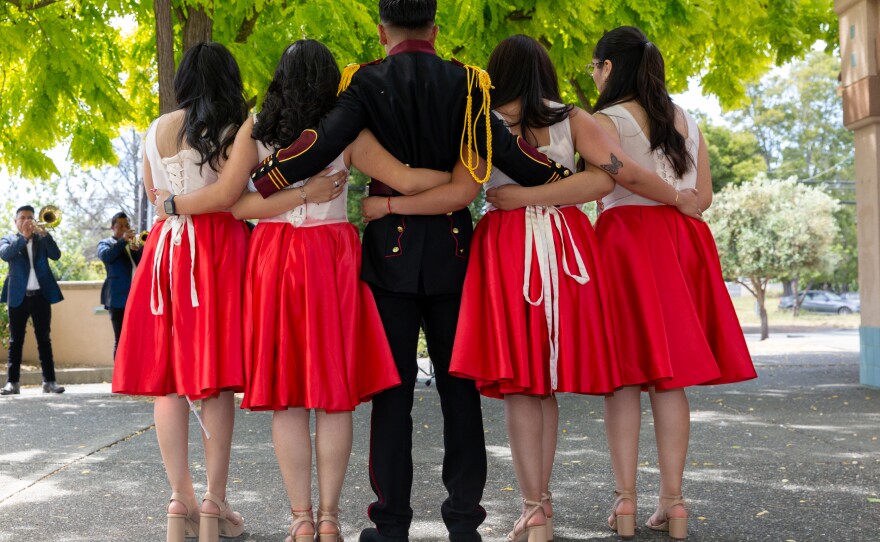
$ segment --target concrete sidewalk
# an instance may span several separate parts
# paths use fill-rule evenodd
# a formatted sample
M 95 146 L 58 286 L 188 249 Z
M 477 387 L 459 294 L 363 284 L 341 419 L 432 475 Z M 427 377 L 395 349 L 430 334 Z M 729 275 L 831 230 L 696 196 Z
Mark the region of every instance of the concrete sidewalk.
M 820 349 L 777 352 L 768 344 L 753 349 L 760 378 L 754 381 L 730 386 L 689 389 L 694 421 L 684 491 L 691 507 L 690 541 L 880 541 L 880 391 L 859 386 L 857 349 L 828 346 Z M 0 541 L 163 541 L 168 489 L 152 424 L 152 405 L 148 400 L 112 396 L 107 385 L 71 385 L 63 396 L 42 395 L 37 388 L 26 388 L 21 396 L 0 398 Z M 560 396 L 560 438 L 553 485 L 557 540 L 616 540 L 604 526 L 614 487 L 605 444 L 601 398 Z M 238 412 L 231 471 L 230 500 L 246 516 L 247 532 L 238 541 L 283 542 L 290 513 L 271 446 L 270 413 Z M 446 493 L 441 484 L 442 430 L 439 401 L 434 387 L 418 386 L 413 414 L 416 470 L 412 504 L 416 515 L 410 536 L 414 540 L 446 540 L 438 508 Z M 507 446 L 501 401 L 483 400 L 490 474 L 482 502 L 490 515 L 480 530 L 485 540 L 503 540 L 519 512 L 518 493 Z M 365 511 L 373 496 L 367 479 L 369 404 L 356 411 L 354 449 L 343 497 L 341 518 L 348 541 L 356 542 L 359 530 L 369 525 Z M 646 521 L 656 501 L 658 475 L 650 412 L 644 403 L 639 481 L 639 523 Z M 197 423 L 191 421 L 192 466 L 199 493 L 204 491 L 204 469 Z M 636 540 L 667 540 L 664 536 L 641 527 Z

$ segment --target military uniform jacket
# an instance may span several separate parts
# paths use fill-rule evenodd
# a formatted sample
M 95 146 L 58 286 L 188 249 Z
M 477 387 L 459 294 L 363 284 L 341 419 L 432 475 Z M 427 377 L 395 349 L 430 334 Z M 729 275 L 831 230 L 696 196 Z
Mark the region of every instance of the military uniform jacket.
M 268 192 L 319 172 L 367 127 L 384 147 L 400 161 L 412 167 L 451 171 L 460 157 L 468 93 L 468 73 L 463 65 L 440 59 L 429 42 L 412 40 L 401 43 L 383 60 L 364 65 L 357 71 L 336 105 L 315 130 L 308 130 L 288 148 L 281 150 L 254 172 L 257 188 L 266 196 L 259 184 L 276 183 Z M 432 216 L 407 216 L 392 214 L 369 223 L 363 238 L 362 279 L 373 286 L 389 292 L 410 294 L 421 293 L 430 295 L 460 292 L 463 284 L 472 232 L 470 211 L 466 208 L 446 215 Z M 558 166 L 514 136 L 499 121 L 492 123 L 494 163 L 520 184 L 542 184 L 560 178 Z M 473 97 L 473 116 L 477 114 L 483 96 L 475 85 L 471 90 Z M 485 147 L 486 132 L 484 123 L 474 136 Z

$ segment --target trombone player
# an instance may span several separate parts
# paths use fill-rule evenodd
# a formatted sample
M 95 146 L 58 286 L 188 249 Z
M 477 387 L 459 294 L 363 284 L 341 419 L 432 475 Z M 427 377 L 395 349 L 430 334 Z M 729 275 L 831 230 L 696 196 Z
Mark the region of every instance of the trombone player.
M 0 238 L 0 259 L 8 263 L 9 270 L 0 295 L 0 303 L 8 303 L 10 337 L 8 359 L 7 383 L 0 391 L 2 395 L 20 394 L 20 370 L 27 319 L 32 318 L 36 337 L 43 378 L 42 389 L 44 393 L 63 393 L 65 389 L 56 382 L 52 347 L 50 337 L 51 305 L 62 300 L 63 296 L 47 260 L 58 260 L 62 254 L 55 241 L 46 229 L 45 225 L 37 223 L 34 218 L 34 208 L 28 204 L 16 209 L 15 222 L 18 233 Z M 55 208 L 45 209 L 39 214 L 46 215 L 55 226 L 60 220 L 60 212 Z
M 101 302 L 108 311 L 114 331 L 115 338 L 113 354 L 114 361 L 123 323 L 125 308 L 131 286 L 134 271 L 141 258 L 143 246 L 135 232 L 131 229 L 127 215 L 120 211 L 111 218 L 111 228 L 112 236 L 99 242 L 97 248 L 97 255 L 104 264 L 106 271 L 106 278 L 101 291 Z

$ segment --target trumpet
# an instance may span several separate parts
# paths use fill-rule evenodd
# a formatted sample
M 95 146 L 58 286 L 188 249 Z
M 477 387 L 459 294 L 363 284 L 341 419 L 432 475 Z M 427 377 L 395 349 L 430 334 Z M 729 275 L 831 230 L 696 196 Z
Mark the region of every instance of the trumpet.
M 143 230 L 138 236 L 134 236 L 129 242 L 132 249 L 136 249 L 145 244 L 149 235 L 149 231 Z
M 36 223 L 37 228 L 43 233 L 49 230 L 56 228 L 61 222 L 62 212 L 56 205 L 46 205 L 40 209 Z

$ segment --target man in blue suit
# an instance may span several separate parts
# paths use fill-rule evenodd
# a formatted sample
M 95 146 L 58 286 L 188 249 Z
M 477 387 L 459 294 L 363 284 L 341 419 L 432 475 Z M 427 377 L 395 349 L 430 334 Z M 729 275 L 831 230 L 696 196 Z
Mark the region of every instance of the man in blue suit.
M 7 381 L 0 394 L 7 395 L 20 394 L 20 367 L 27 320 L 32 317 L 36 337 L 43 378 L 43 393 L 63 393 L 65 389 L 56 383 L 52 347 L 50 339 L 51 305 L 62 300 L 63 296 L 48 263 L 48 259 L 59 260 L 61 253 L 51 234 L 35 222 L 33 206 L 25 205 L 16 210 L 15 223 L 19 233 L 0 238 L 0 259 L 9 263 L 9 272 L 3 285 L 0 303 L 8 303 L 10 335 Z
M 104 264 L 106 271 L 106 278 L 101 291 L 101 302 L 109 312 L 115 335 L 114 352 L 114 360 L 122 328 L 126 304 L 131 286 L 134 270 L 141 257 L 141 244 L 131 244 L 136 234 L 130 227 L 127 215 L 120 211 L 111 218 L 111 225 L 112 237 L 99 241 L 97 249 L 97 255 Z

